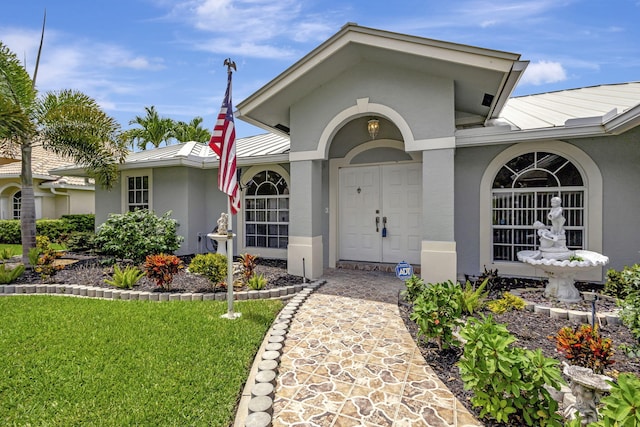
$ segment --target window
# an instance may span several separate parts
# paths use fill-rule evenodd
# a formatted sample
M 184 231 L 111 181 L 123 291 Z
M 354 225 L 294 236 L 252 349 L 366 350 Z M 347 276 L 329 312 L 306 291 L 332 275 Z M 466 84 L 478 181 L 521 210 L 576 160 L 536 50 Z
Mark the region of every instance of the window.
M 22 195 L 21 191 L 18 191 L 13 195 L 12 200 L 12 218 L 15 219 L 20 219 L 21 213 L 21 203 Z
M 149 176 L 129 176 L 127 179 L 127 205 L 128 211 L 134 211 L 140 209 L 149 209 Z
M 491 195 L 492 260 L 506 262 L 517 261 L 517 252 L 524 250 L 537 250 L 539 242 L 532 225 L 536 220 L 548 224 L 546 217 L 549 210 L 551 197 L 561 196 L 564 215 L 567 221 L 565 225 L 568 249 L 585 249 L 585 189 L 583 177 L 575 165 L 566 158 L 558 154 L 540 151 L 527 153 L 514 157 L 500 168 L 493 181 Z
M 245 205 L 244 209 L 245 221 L 245 247 L 251 247 L 282 249 L 286 249 L 288 244 L 289 212 L 289 193 L 287 183 L 281 175 L 273 171 L 267 170 L 257 173 L 247 184 L 245 195 Z

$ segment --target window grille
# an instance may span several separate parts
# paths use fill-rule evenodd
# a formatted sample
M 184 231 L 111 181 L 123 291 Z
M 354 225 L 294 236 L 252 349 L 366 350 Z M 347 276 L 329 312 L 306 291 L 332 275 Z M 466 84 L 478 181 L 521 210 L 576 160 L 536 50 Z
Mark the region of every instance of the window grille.
M 278 173 L 271 171 L 262 171 L 254 176 L 248 183 L 245 194 L 245 247 L 256 247 L 282 249 L 286 249 L 288 244 L 289 210 L 289 193 L 287 183 Z
M 13 195 L 12 200 L 12 218 L 15 219 L 20 219 L 21 213 L 21 203 L 22 195 L 21 191 L 18 191 Z
M 585 248 L 585 190 L 582 176 L 574 164 L 565 158 L 556 154 L 541 152 L 534 152 L 515 157 L 503 166 L 494 179 L 492 191 L 492 259 L 496 261 L 517 261 L 517 252 L 524 250 L 538 250 L 539 241 L 532 225 L 536 220 L 548 225 L 547 217 L 552 196 L 562 197 L 563 212 L 566 219 L 565 229 L 568 248 L 574 250 Z
M 131 212 L 140 209 L 149 209 L 149 176 L 132 176 L 134 177 L 128 177 L 127 185 L 128 184 L 127 190 L 128 200 L 128 210 Z

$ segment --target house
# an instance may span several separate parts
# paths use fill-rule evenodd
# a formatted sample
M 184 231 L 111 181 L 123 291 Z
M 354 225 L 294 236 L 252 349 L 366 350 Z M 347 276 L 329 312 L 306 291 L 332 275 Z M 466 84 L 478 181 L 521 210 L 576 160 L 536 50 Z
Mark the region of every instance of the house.
M 36 212 L 36 219 L 44 218 L 55 219 L 68 214 L 94 214 L 94 186 L 93 181 L 83 177 L 61 176 L 51 174 L 49 170 L 67 165 L 73 162 L 44 149 L 40 144 L 35 144 L 32 148 L 32 160 L 33 182 Z M 21 207 L 21 156 L 18 150 L 10 156 L 5 154 L 0 160 L 0 219 L 19 219 Z
M 568 247 L 602 252 L 610 257 L 610 267 L 619 268 L 638 261 L 640 246 L 640 198 L 636 187 L 640 179 L 640 82 L 605 85 L 518 97 L 510 97 L 528 63 L 517 54 L 405 35 L 349 24 L 238 105 L 235 117 L 265 129 L 269 133 L 237 140 L 243 210 L 234 219 L 237 251 L 287 259 L 290 272 L 316 278 L 342 260 L 382 263 L 408 262 L 421 267 L 422 277 L 430 283 L 497 268 L 500 274 L 539 277 L 543 273 L 516 260 L 516 252 L 537 247 L 533 221 L 544 221 L 551 197 L 558 195 L 564 200 Z M 131 154 L 121 169 L 121 186 L 109 192 L 97 190 L 96 222 L 103 222 L 109 213 L 145 206 L 161 213 L 171 210 L 185 239 L 181 252 L 190 253 L 206 250 L 202 237 L 214 227 L 220 212 L 226 211 L 226 197 L 216 189 L 217 160 L 207 146 L 191 143 Z M 580 279 L 602 281 L 604 271 L 596 268 Z

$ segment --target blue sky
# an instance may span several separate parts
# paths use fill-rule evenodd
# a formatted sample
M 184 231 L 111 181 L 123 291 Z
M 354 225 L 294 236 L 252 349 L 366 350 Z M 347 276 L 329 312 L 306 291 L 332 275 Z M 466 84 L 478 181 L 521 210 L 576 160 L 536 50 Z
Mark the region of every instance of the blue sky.
M 126 0 L 22 0 L 3 3 L 0 19 L 0 39 L 25 61 L 28 71 L 32 74 L 38 46 L 43 13 L 46 7 L 47 21 L 43 54 L 37 80 L 39 90 L 77 89 L 93 97 L 126 128 L 135 116 L 144 114 L 144 107 L 154 105 L 161 116 L 188 121 L 197 116 L 203 117 L 205 127 L 211 128 L 223 97 L 226 81 L 225 58 L 230 57 L 237 63 L 233 92 L 234 105 L 244 99 L 335 33 L 347 22 L 380 29 L 522 54 L 522 59 L 532 61 L 514 94 L 520 95 L 593 85 L 640 80 L 640 0 L 542 0 L 520 1 L 490 0 L 401 0 L 396 2 L 372 0 Z M 238 137 L 250 136 L 264 131 L 238 121 Z

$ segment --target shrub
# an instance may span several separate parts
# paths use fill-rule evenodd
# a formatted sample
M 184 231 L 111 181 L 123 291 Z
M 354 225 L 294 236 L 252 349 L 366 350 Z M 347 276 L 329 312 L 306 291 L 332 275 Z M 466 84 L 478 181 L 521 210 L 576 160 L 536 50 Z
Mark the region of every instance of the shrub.
M 120 269 L 120 267 L 116 264 L 114 267 L 114 272 L 112 280 L 106 279 L 105 283 L 119 288 L 128 289 L 132 289 L 133 287 L 145 274 L 144 272 L 134 266 L 126 266 L 124 270 Z
M 621 373 L 617 379 L 617 383 L 609 382 L 612 386 L 609 394 L 600 400 L 604 407 L 599 411 L 604 419 L 596 424 L 606 427 L 629 426 L 640 426 L 640 378 L 632 374 L 626 373 Z
M 607 271 L 607 280 L 604 287 L 603 293 L 607 295 L 613 296 L 624 300 L 629 294 L 635 291 L 640 291 L 640 264 L 635 264 L 631 267 L 625 266 L 622 271 L 618 271 L 611 269 Z
M 612 343 L 610 338 L 602 338 L 598 332 L 597 327 L 594 328 L 590 325 L 584 324 L 575 327 L 575 329 L 567 326 L 560 329 L 557 335 L 553 338 L 556 343 L 556 349 L 573 364 L 591 369 L 596 373 L 601 374 L 606 366 L 615 363 L 612 359 L 614 352 L 612 348 Z
M 447 282 L 428 285 L 419 296 L 415 299 L 410 319 L 416 322 L 419 328 L 419 336 L 423 336 L 429 339 L 434 339 L 439 349 L 448 348 L 454 343 L 453 334 L 453 329 L 462 323 L 460 319 L 462 310 L 460 304 L 462 290 L 459 285 L 449 281 Z
M 95 239 L 95 245 L 104 253 L 120 259 L 130 259 L 137 263 L 141 263 L 147 255 L 166 253 L 171 253 L 178 249 L 184 237 L 176 235 L 177 222 L 170 218 L 170 212 L 165 213 L 161 218 L 146 210 L 137 210 L 123 214 L 112 214 L 109 218 L 100 228 Z
M 462 290 L 460 303 L 463 313 L 472 314 L 482 308 L 488 296 L 488 292 L 483 292 L 488 282 L 486 278 L 475 290 L 471 282 L 467 281 L 464 289 Z
M 489 417 L 508 425 L 549 426 L 561 426 L 561 417 L 557 414 L 558 404 L 544 387 L 545 384 L 558 390 L 563 381 L 557 360 L 543 356 L 541 350 L 533 351 L 511 346 L 516 340 L 503 324 L 497 324 L 490 315 L 481 319 L 469 318 L 466 326 L 461 329 L 460 334 L 466 341 L 462 356 L 457 364 L 466 390 L 471 390 L 474 395 L 470 400 L 473 405 L 481 408 L 480 417 L 485 418 Z
M 505 292 L 502 298 L 497 300 L 490 301 L 487 305 L 490 311 L 497 314 L 502 314 L 508 311 L 517 310 L 523 310 L 526 304 L 523 299 L 508 292 Z
M 147 277 L 155 281 L 157 286 L 167 290 L 169 290 L 174 277 L 184 266 L 182 261 L 176 255 L 158 254 L 153 255 L 148 255 L 143 266 Z
M 626 299 L 621 302 L 621 309 L 619 313 L 622 323 L 629 329 L 631 333 L 638 342 L 636 347 L 640 346 L 640 291 L 635 291 L 628 295 Z
M 243 271 L 243 275 L 246 282 L 253 276 L 257 261 L 258 257 L 248 253 L 240 255 Z
M 16 280 L 23 274 L 25 270 L 25 266 L 21 264 L 18 265 L 12 269 L 11 268 L 7 268 L 5 264 L 0 264 L 0 284 L 10 284 Z
M 263 274 L 259 274 L 255 275 L 254 273 L 254 275 L 250 277 L 247 281 L 247 285 L 249 289 L 254 290 L 260 290 L 264 289 L 267 283 L 267 279 L 265 278 Z
M 416 275 L 412 275 L 410 278 L 405 281 L 406 290 L 402 291 L 401 294 L 405 301 L 412 303 L 415 301 L 418 296 L 422 293 L 426 286 L 423 280 Z
M 13 250 L 12 252 L 11 248 L 2 248 L 4 249 L 0 249 L 0 259 L 5 260 L 6 260 L 10 259 L 13 255 Z
M 51 242 L 59 242 L 71 232 L 72 228 L 70 224 L 66 221 L 58 219 L 41 219 L 36 221 L 36 234 L 38 235 L 47 237 Z
M 80 231 L 72 231 L 64 242 L 69 251 L 78 252 L 90 251 L 95 248 L 94 242 L 96 234 L 92 232 Z
M 213 253 L 209 253 L 205 254 L 197 254 L 192 260 L 188 268 L 191 273 L 200 274 L 206 277 L 215 285 L 216 285 L 225 280 L 227 273 L 227 257 L 221 254 Z
M 64 215 L 60 218 L 69 224 L 71 232 L 79 232 L 83 233 L 86 232 L 94 234 L 95 230 L 95 214 L 70 214 L 68 215 Z
M 11 244 L 21 244 L 21 233 L 20 220 L 0 220 L 0 243 Z
M 56 264 L 54 261 L 62 255 L 51 247 L 51 243 L 49 237 L 42 235 L 40 235 L 36 237 L 36 248 L 31 249 L 28 254 L 30 262 L 34 267 L 34 271 L 40 274 L 42 279 L 50 278 L 56 274 L 56 272 L 64 268 L 64 266 Z

